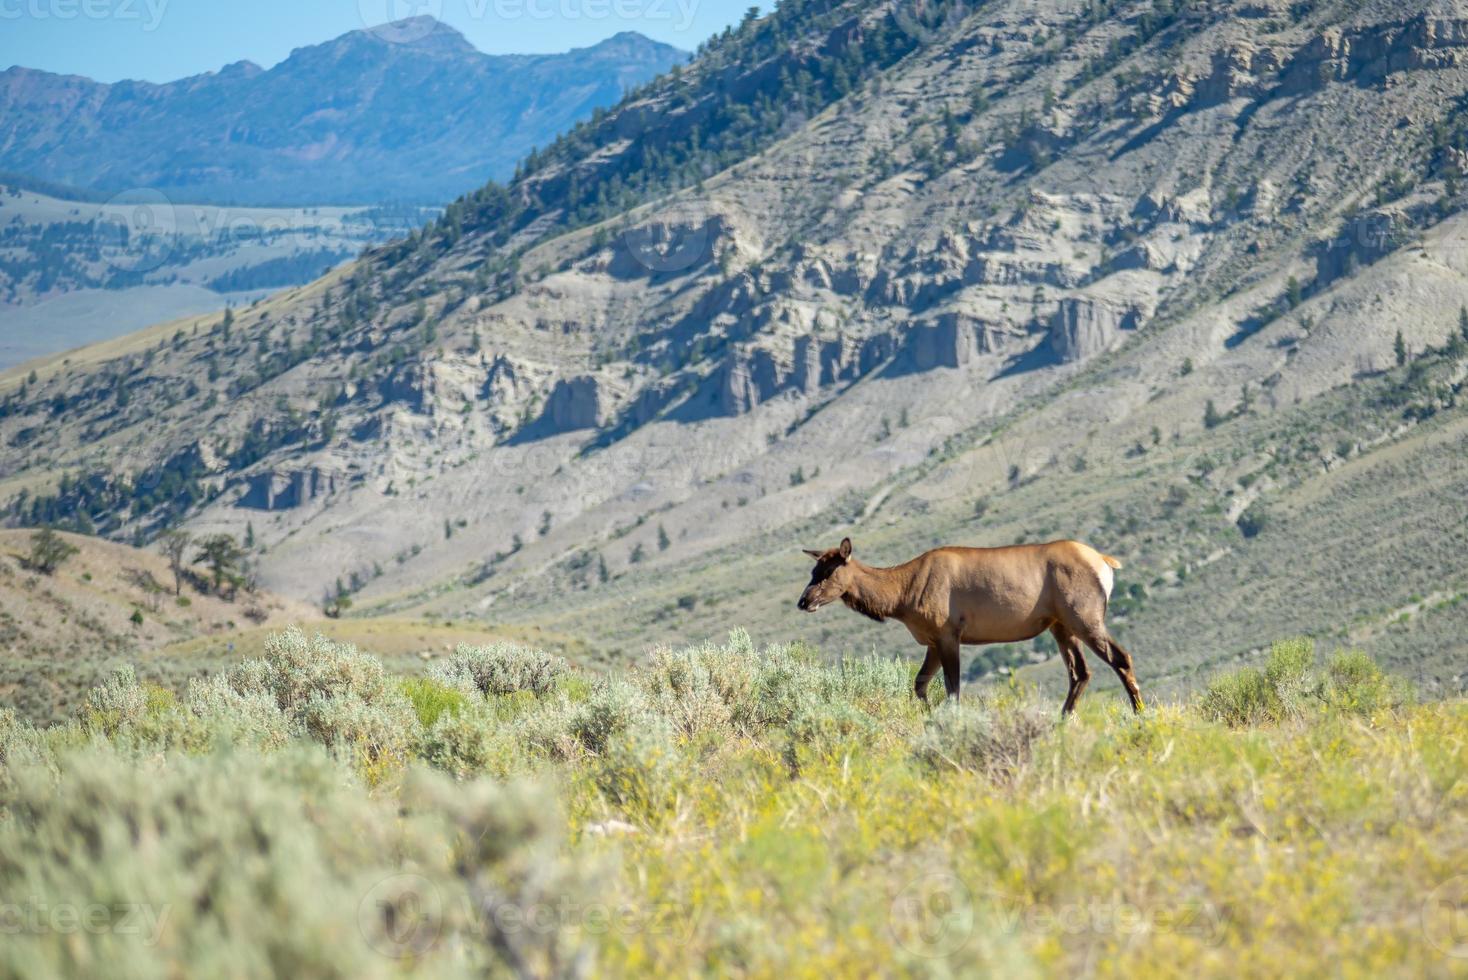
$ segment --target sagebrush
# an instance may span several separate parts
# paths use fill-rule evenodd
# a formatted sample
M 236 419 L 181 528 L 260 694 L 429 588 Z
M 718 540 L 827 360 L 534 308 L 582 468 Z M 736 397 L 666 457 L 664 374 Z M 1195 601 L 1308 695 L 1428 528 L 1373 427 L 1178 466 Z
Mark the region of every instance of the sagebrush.
M 180 698 L 120 670 L 94 692 L 74 722 L 38 730 L 0 712 L 0 896 L 23 895 L 27 926 L 0 944 L 0 974 L 73 976 L 103 962 L 113 976 L 685 975 L 1162 973 L 1247 974 L 1324 973 L 1347 961 L 1367 975 L 1451 973 L 1452 901 L 1430 902 L 1468 860 L 1468 714 L 1461 703 L 1414 705 L 1397 683 L 1359 655 L 1339 654 L 1318 667 L 1308 643 L 1282 643 L 1264 666 L 1217 680 L 1195 704 L 1165 705 L 1135 718 L 1119 699 L 1098 698 L 1064 722 L 1053 704 L 1016 688 L 972 689 L 961 704 L 921 705 L 912 695 L 910 666 L 876 657 L 831 665 L 803 647 L 756 648 L 741 631 L 726 644 L 656 652 L 639 668 L 597 678 L 535 652 L 507 647 L 460 651 L 425 678 L 395 678 L 358 650 L 288 631 L 259 659 L 192 683 Z M 100 917 L 97 931 L 72 928 L 54 910 L 75 907 Z

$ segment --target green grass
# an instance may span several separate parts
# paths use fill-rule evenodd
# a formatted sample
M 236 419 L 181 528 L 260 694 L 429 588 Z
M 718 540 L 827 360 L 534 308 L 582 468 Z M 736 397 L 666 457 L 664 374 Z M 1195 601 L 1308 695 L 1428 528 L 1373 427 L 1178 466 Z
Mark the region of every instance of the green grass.
M 204 974 L 389 976 L 527 973 L 672 976 L 1011 975 L 1451 975 L 1468 842 L 1468 708 L 1460 701 L 1415 704 L 1366 657 L 1347 653 L 1318 664 L 1308 641 L 1279 643 L 1263 667 L 1215 679 L 1207 694 L 1135 715 L 1103 691 L 1062 722 L 1056 701 L 1018 687 L 969 690 L 961 706 L 917 703 L 907 666 L 884 658 L 826 664 L 798 646 L 758 649 L 739 631 L 726 644 L 660 652 L 642 667 L 598 679 L 521 648 L 465 648 L 432 679 L 396 680 L 351 648 L 289 632 L 269 644 L 263 657 L 166 698 L 123 671 L 92 695 L 83 719 L 41 730 L 0 715 L 0 892 L 53 908 L 91 903 L 142 905 L 147 934 L 28 926 L 0 943 L 0 974 L 75 974 L 100 961 L 118 975 Z
M 463 693 L 430 678 L 405 678 L 400 683 L 400 688 L 412 703 L 420 723 L 425 728 L 430 728 L 446 712 L 456 718 L 465 706 L 465 697 Z

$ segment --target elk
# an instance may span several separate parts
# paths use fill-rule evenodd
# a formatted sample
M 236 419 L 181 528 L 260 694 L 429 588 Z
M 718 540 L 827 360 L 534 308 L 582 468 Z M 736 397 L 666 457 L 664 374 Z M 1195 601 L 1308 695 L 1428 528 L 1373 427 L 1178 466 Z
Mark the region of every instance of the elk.
M 942 667 L 948 697 L 960 697 L 960 646 L 1024 641 L 1050 630 L 1069 673 L 1069 690 L 1061 714 L 1072 713 L 1091 676 L 1081 648 L 1087 645 L 1116 672 L 1136 712 L 1144 709 L 1130 654 L 1111 636 L 1104 622 L 1118 560 L 1073 540 L 993 548 L 940 547 L 894 567 L 871 567 L 853 558 L 851 540 L 845 537 L 836 549 L 804 552 L 816 561 L 810 582 L 798 600 L 797 607 L 810 613 L 839 600 L 849 608 L 879 622 L 895 618 L 927 652 L 914 684 L 915 695 L 925 701 L 929 683 Z

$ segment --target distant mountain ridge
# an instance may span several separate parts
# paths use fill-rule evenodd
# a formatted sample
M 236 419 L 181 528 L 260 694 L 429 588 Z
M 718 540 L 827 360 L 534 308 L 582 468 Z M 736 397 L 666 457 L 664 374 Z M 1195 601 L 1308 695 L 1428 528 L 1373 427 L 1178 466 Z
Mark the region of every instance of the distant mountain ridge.
M 508 177 L 528 150 L 551 140 L 599 107 L 613 105 L 629 89 L 686 60 L 686 53 L 632 32 L 622 32 L 594 46 L 558 54 L 493 56 L 480 52 L 452 27 L 420 17 L 394 33 L 361 29 L 319 45 L 300 48 L 270 70 L 247 61 L 167 84 L 127 81 L 109 84 L 15 66 L 0 73 L 0 169 L 106 194 L 142 187 L 156 189 L 178 201 L 241 204 L 351 204 L 389 201 L 440 204 L 491 179 Z

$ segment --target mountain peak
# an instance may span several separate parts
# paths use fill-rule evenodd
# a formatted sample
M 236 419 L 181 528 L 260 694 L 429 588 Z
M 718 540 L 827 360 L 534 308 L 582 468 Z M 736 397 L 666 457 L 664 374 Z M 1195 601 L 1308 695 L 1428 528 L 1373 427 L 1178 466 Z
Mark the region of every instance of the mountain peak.
M 353 39 L 370 39 L 377 42 L 409 46 L 417 50 L 448 54 L 476 54 L 480 53 L 458 30 L 430 15 L 424 14 L 369 27 L 351 33 L 338 40 Z
M 255 62 L 246 59 L 230 63 L 222 67 L 217 74 L 221 76 L 255 77 L 264 73 L 265 69 Z
M 675 47 L 656 40 L 636 31 L 624 30 L 616 33 L 583 50 L 601 53 L 654 52 L 683 51 Z

